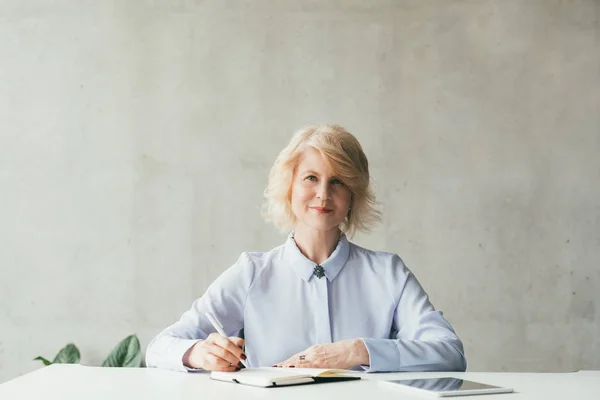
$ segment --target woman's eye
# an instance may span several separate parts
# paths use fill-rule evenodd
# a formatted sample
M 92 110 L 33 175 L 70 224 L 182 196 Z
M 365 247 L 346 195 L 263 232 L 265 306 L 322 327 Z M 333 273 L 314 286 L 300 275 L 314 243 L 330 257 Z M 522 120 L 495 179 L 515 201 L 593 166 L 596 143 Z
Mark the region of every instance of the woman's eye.
M 332 178 L 332 183 L 335 184 L 342 184 L 344 183 L 340 180 L 336 178 L 334 178 L 333 180 Z
M 308 176 L 304 179 L 306 180 L 315 181 L 318 179 L 313 175 L 309 175 L 311 176 Z

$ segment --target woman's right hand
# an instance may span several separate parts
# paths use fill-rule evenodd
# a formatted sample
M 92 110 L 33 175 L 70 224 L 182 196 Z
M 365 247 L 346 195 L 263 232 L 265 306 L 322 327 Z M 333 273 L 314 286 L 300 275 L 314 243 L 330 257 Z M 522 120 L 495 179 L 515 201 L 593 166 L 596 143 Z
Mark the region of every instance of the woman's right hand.
M 193 368 L 200 368 L 205 370 L 231 372 L 236 371 L 241 360 L 245 360 L 246 356 L 242 349 L 244 345 L 244 339 L 236 337 L 225 338 L 217 333 L 211 333 L 206 339 L 196 343 L 183 355 L 183 364 L 188 367 Z

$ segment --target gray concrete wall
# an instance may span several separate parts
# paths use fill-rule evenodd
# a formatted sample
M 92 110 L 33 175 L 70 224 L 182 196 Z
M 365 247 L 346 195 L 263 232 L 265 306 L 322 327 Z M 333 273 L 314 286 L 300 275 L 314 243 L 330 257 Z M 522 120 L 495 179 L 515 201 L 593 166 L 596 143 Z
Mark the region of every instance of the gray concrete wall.
M 0 0 L 0 382 L 38 368 L 37 355 L 49 357 L 70 340 L 81 348 L 84 363 L 98 365 L 120 339 L 137 332 L 144 346 L 159 330 L 176 319 L 218 274 L 235 261 L 241 251 L 271 249 L 285 238 L 261 220 L 259 209 L 269 167 L 294 130 L 314 122 L 339 122 L 357 135 L 369 157 L 385 220 L 373 233 L 355 238 L 360 245 L 400 253 L 463 338 L 471 371 L 567 371 L 600 366 L 600 2 L 540 0 L 472 1 L 196 1 L 158 0 L 150 1 Z

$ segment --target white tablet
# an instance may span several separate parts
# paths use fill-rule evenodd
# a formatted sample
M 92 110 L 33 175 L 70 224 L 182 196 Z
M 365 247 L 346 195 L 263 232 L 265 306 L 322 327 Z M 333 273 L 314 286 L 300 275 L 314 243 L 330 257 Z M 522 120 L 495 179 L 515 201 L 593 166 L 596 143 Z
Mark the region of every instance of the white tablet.
M 378 381 L 389 387 L 395 387 L 404 390 L 441 397 L 503 393 L 509 393 L 513 392 L 513 388 L 508 388 L 455 378 L 446 377 L 444 378 L 405 379 L 399 380 L 387 380 Z

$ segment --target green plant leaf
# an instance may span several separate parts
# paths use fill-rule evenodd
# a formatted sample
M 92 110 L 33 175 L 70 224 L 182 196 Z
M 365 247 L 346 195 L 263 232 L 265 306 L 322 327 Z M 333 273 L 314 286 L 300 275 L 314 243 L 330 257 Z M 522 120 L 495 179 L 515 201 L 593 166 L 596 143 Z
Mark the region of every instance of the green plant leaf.
M 127 337 L 116 346 L 102 364 L 103 367 L 140 367 L 142 359 L 139 340 L 136 335 L 131 335 Z
M 39 356 L 33 359 L 34 360 L 38 360 L 42 361 L 45 366 L 51 365 L 53 363 L 43 357 Z
M 75 364 L 80 362 L 80 353 L 77 347 L 73 343 L 69 343 L 63 348 L 58 353 L 52 363 L 60 363 Z

